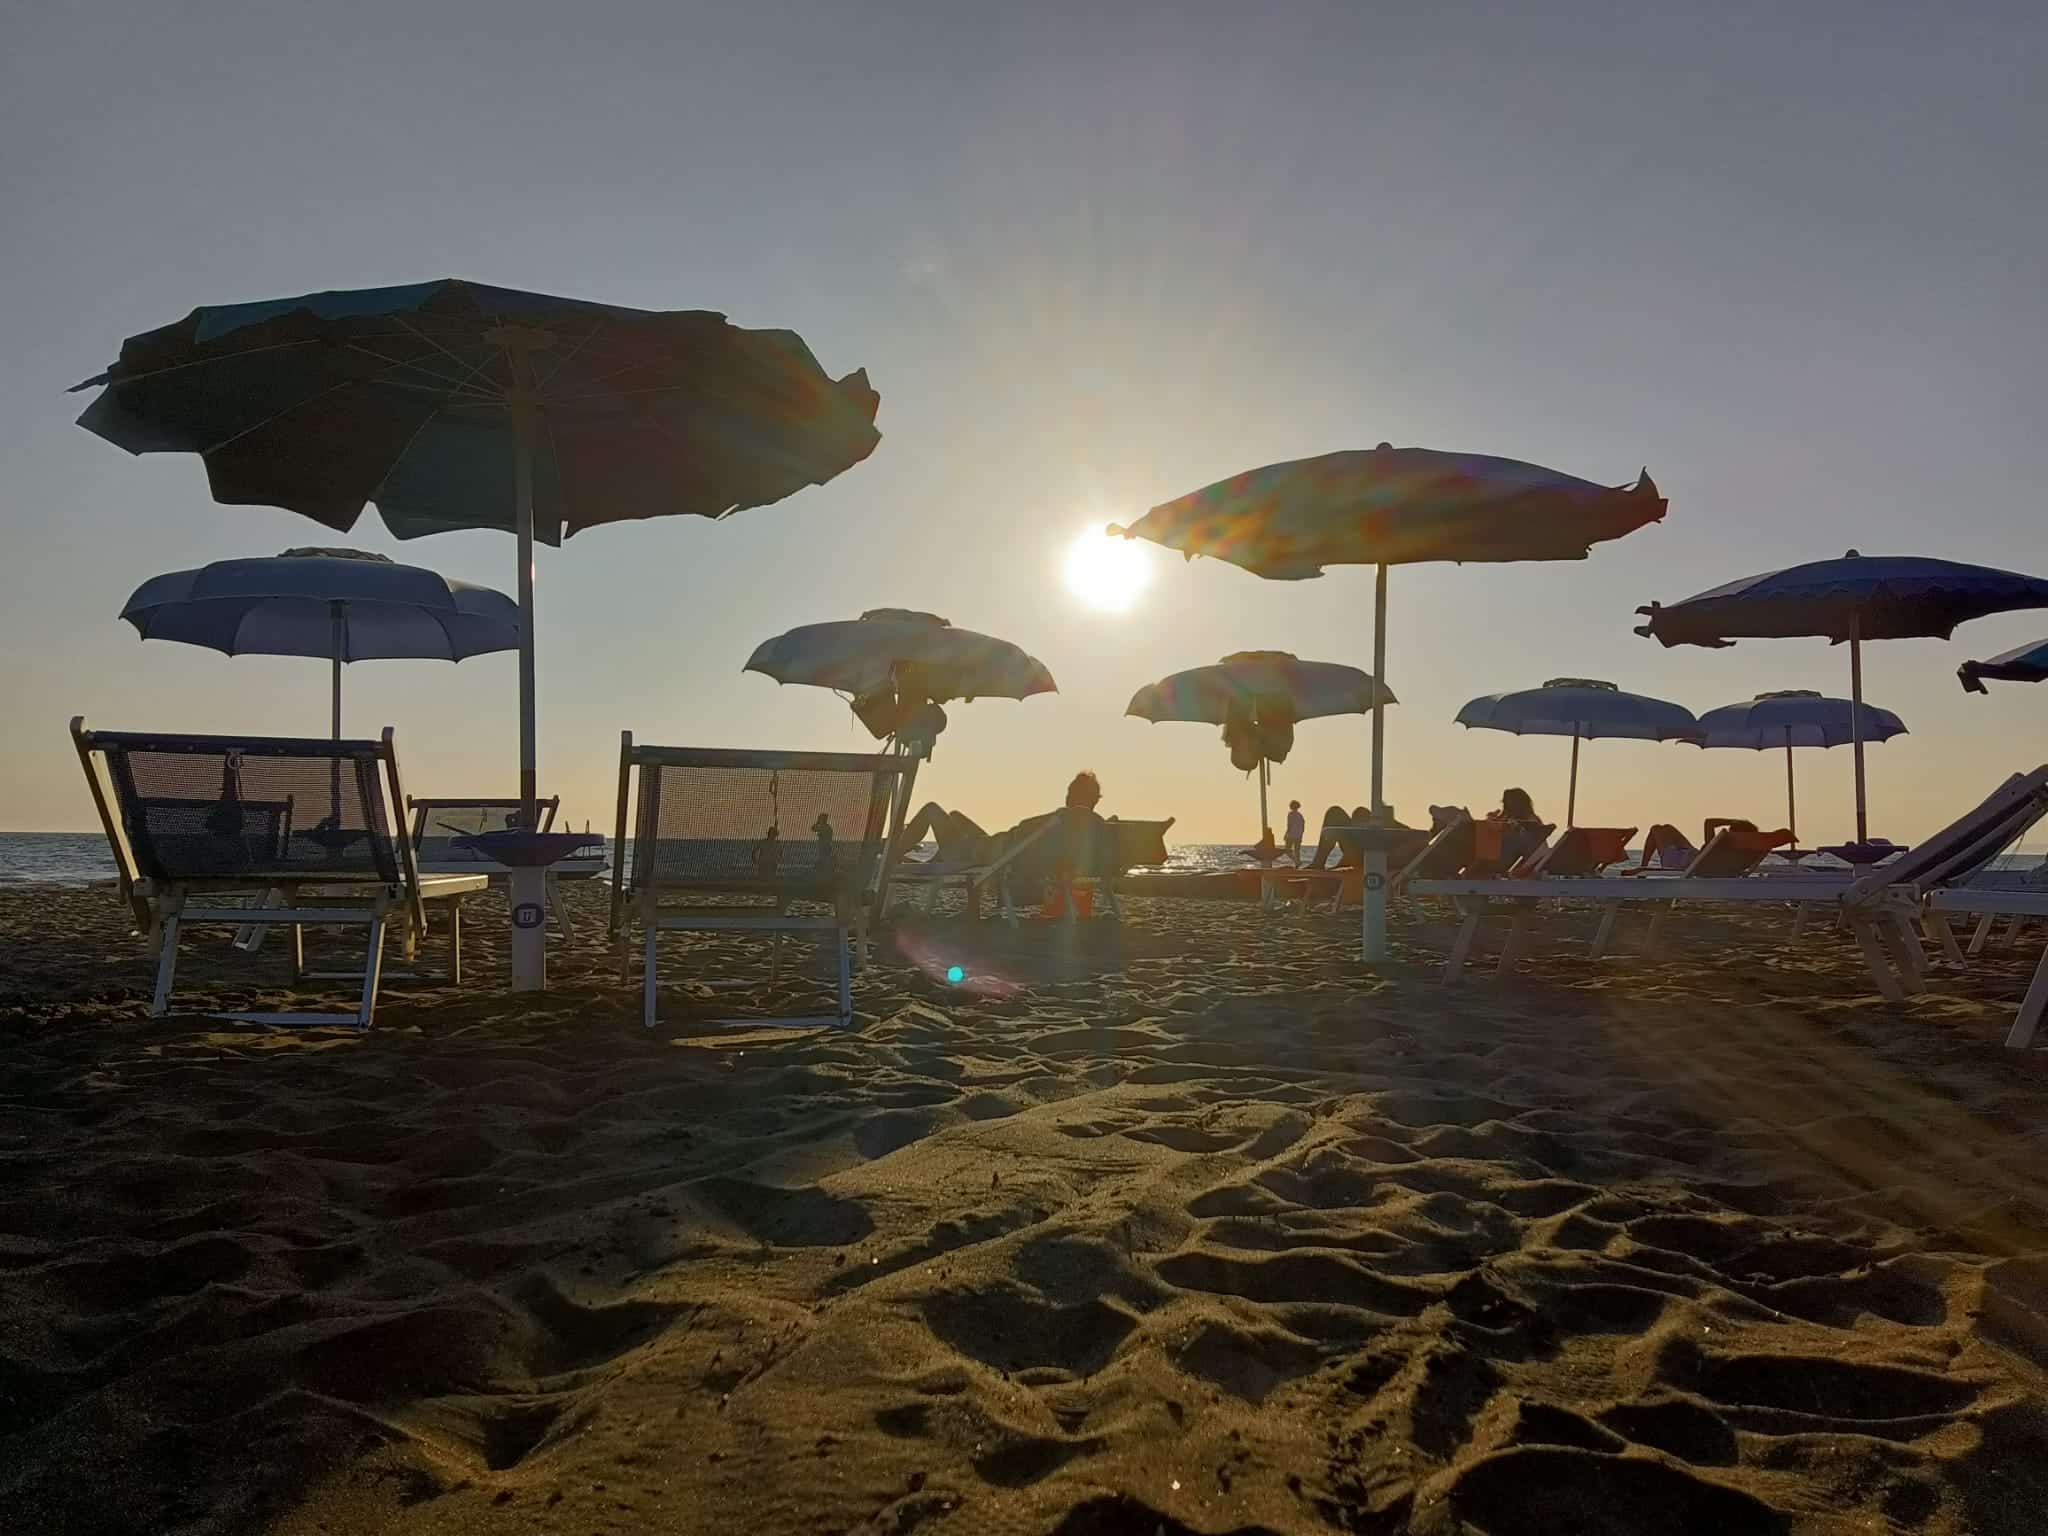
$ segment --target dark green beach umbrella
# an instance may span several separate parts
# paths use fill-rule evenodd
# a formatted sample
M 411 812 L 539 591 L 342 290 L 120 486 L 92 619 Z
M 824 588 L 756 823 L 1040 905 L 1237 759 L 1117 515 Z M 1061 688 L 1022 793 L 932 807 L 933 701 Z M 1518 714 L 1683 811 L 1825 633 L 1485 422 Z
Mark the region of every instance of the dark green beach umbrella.
M 184 451 L 202 455 L 216 501 L 281 506 L 346 531 L 372 502 L 399 539 L 458 529 L 499 528 L 519 536 L 521 798 L 535 795 L 532 539 L 550 544 L 597 523 L 679 514 L 719 518 L 826 482 L 873 452 L 878 398 L 861 372 L 832 380 L 794 332 L 737 328 L 716 312 L 635 310 L 448 279 L 400 287 L 316 293 L 270 301 L 196 309 L 182 321 L 127 339 L 116 364 L 78 388 L 104 387 L 79 424 L 133 453 Z

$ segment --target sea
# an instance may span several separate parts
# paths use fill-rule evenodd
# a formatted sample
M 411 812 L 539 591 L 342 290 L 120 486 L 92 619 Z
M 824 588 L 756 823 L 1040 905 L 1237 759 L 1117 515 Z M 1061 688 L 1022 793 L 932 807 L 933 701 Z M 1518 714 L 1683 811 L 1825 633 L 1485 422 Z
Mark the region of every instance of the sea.
M 116 872 L 104 834 L 97 833 L 32 833 L 0 832 L 0 886 L 32 882 L 75 886 L 113 880 Z M 1188 872 L 1246 867 L 1243 845 L 1237 844 L 1182 844 L 1169 849 L 1168 870 Z
M 39 883 L 76 886 L 114 879 L 115 871 L 105 838 L 101 833 L 8 833 L 0 833 L 0 885 Z M 1181 844 L 1170 847 L 1166 871 L 1187 873 L 1248 868 L 1244 844 Z M 2048 874 L 2048 853 L 2023 851 L 2005 854 L 1993 862 L 1992 870 L 2007 880 L 2041 871 Z M 1822 855 L 1815 863 L 1833 863 Z

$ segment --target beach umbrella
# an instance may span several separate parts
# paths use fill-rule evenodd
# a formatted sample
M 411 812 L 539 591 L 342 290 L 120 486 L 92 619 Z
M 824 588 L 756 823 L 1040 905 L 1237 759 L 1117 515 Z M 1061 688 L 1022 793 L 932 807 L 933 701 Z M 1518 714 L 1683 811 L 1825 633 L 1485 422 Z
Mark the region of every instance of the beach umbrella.
M 144 640 L 167 640 L 201 646 L 229 655 L 258 654 L 329 658 L 332 668 L 331 724 L 335 739 L 341 735 L 343 664 L 371 659 L 412 658 L 454 661 L 519 647 L 518 605 L 503 593 L 358 550 L 297 548 L 274 557 L 224 560 L 151 578 L 133 592 L 120 614 Z
M 1863 557 L 1853 549 L 1841 558 L 1808 563 L 1733 581 L 1668 606 L 1653 602 L 1636 610 L 1649 620 L 1635 631 L 1669 646 L 1684 644 L 1721 647 L 1742 638 L 1818 636 L 1849 645 L 1852 703 L 1862 704 L 1861 644 L 1864 640 L 1920 637 L 1948 639 L 1958 624 L 2000 612 L 2048 607 L 2048 581 L 1998 569 L 1926 557 Z M 1860 713 L 1851 711 L 1857 844 L 1868 843 L 1866 786 Z
M 1177 672 L 1136 690 L 1125 714 L 1153 722 L 1186 721 L 1222 725 L 1236 767 L 1258 770 L 1260 790 L 1260 827 L 1268 827 L 1267 793 L 1271 763 L 1284 762 L 1292 746 L 1294 725 L 1301 720 L 1371 712 L 1376 702 L 1397 703 L 1390 691 L 1376 687 L 1371 674 L 1347 665 L 1303 660 L 1283 651 L 1247 651 L 1226 655 L 1217 664 Z
M 450 279 L 398 287 L 317 293 L 247 304 L 201 307 L 180 321 L 127 339 L 110 369 L 77 388 L 104 387 L 78 422 L 128 451 L 200 453 L 217 502 L 276 504 L 343 531 L 373 502 L 397 538 L 468 528 L 500 528 L 517 534 L 520 629 L 520 796 L 530 822 L 536 790 L 533 547 L 603 522 L 682 514 L 719 518 L 828 481 L 873 451 L 878 398 L 861 372 L 833 381 L 792 331 L 740 329 L 713 311 L 640 311 Z
M 1572 740 L 1566 827 L 1575 826 L 1575 803 L 1580 741 L 1598 739 L 1697 740 L 1702 728 L 1691 712 L 1675 703 L 1621 691 L 1613 682 L 1560 678 L 1547 681 L 1540 688 L 1480 697 L 1469 701 L 1456 715 L 1456 722 L 1467 727 L 1507 731 L 1519 735 L 1568 735 Z
M 1329 564 L 1376 566 L 1373 677 L 1384 680 L 1387 568 L 1394 564 L 1428 561 L 1497 562 L 1588 558 L 1592 544 L 1622 536 L 1663 517 L 1667 504 L 1646 471 L 1632 486 L 1606 487 L 1520 460 L 1382 444 L 1371 450 L 1344 451 L 1257 468 L 1153 508 L 1128 528 L 1110 532 L 1144 538 L 1185 553 L 1223 559 L 1271 580 L 1296 580 L 1320 576 Z M 1364 958 L 1370 963 L 1384 956 L 1384 852 L 1368 846 L 1362 924 Z M 1383 700 L 1372 709 L 1371 802 L 1374 817 L 1383 816 Z
M 912 610 L 885 608 L 866 611 L 858 619 L 803 625 L 760 643 L 741 670 L 763 673 L 780 683 L 818 686 L 844 693 L 856 702 L 900 691 L 911 705 L 988 697 L 1025 698 L 1058 690 L 1046 665 L 1012 642 L 955 626 L 940 616 Z M 865 721 L 878 740 L 891 736 L 900 720 L 884 711 Z
M 1958 668 L 1958 678 L 1965 691 L 1985 694 L 1984 679 L 2032 683 L 2048 678 L 2048 640 L 2039 640 L 2003 653 L 1984 661 L 1967 661 Z
M 1697 744 L 1707 748 L 1785 749 L 1788 805 L 1787 829 L 1796 834 L 1795 748 L 1830 748 L 1859 740 L 1881 742 L 1908 732 L 1900 717 L 1888 710 L 1851 700 L 1825 697 L 1812 690 L 1788 690 L 1758 694 L 1752 699 L 1716 708 L 1698 717 L 1703 734 Z
M 760 672 L 778 681 L 829 688 L 848 696 L 855 714 L 876 738 L 913 757 L 909 772 L 899 776 L 889 822 L 891 858 L 913 793 L 918 760 L 929 756 L 946 718 L 930 706 L 990 696 L 1020 699 L 1058 690 L 1046 665 L 1012 642 L 952 625 L 947 619 L 921 611 L 887 608 L 866 611 L 856 620 L 823 622 L 795 628 L 758 645 L 742 670 Z M 877 886 L 873 918 L 879 923 L 886 900 L 886 885 Z

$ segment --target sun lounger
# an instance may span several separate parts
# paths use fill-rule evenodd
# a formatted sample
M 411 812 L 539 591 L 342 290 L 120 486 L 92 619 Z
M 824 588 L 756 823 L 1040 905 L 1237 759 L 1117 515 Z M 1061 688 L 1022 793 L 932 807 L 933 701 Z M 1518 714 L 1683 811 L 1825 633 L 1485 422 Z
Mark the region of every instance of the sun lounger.
M 942 855 L 921 861 L 907 860 L 895 864 L 887 876 L 890 885 L 924 890 L 927 911 L 947 885 L 957 884 L 962 890 L 969 919 L 980 920 L 985 892 L 994 891 L 1004 920 L 1016 921 L 1005 879 L 1013 862 L 1038 840 L 1055 830 L 1051 819 L 1022 836 L 1009 840 L 999 855 L 991 859 L 976 860 L 947 859 Z
M 1681 902 L 1820 904 L 1838 911 L 1856 939 L 1879 991 L 1893 1001 L 1920 989 L 1923 959 L 1914 925 L 1928 890 L 1969 878 L 2048 813 L 2048 767 L 2012 777 L 1967 814 L 1911 850 L 1859 877 L 1818 872 L 1769 877 L 1720 873 L 1730 868 L 1752 867 L 1767 854 L 1768 835 L 1726 841 L 1718 834 L 1682 874 L 1608 877 L 1574 882 L 1463 879 L 1425 882 L 1428 894 L 1512 900 L 1522 904 L 1566 895 L 1603 903 L 1603 915 L 1593 952 L 1596 957 L 1605 950 L 1619 905 L 1628 902 L 1659 903 L 1646 952 L 1655 945 L 1658 916 Z M 1453 981 L 1463 965 L 1479 915 L 1470 913 L 1444 972 Z M 1518 959 L 1517 932 L 1502 956 L 1503 973 Z
M 421 874 L 483 873 L 495 884 L 506 883 L 508 872 L 467 841 L 479 835 L 506 830 L 517 824 L 520 801 L 515 797 L 408 797 L 410 832 Z M 546 904 L 564 941 L 573 939 L 573 927 L 567 908 L 558 898 L 558 880 L 587 880 L 603 873 L 608 862 L 602 853 L 559 860 L 545 871 Z M 559 811 L 559 797 L 537 800 L 535 832 L 551 832 Z
M 848 1025 L 852 1018 L 851 974 L 855 950 L 865 947 L 869 903 L 875 893 L 890 809 L 907 756 L 702 749 L 636 746 L 629 731 L 622 735 L 611 926 L 616 937 L 637 920 L 643 940 L 643 1023 L 655 1024 L 657 938 L 666 932 L 758 932 L 776 937 L 789 931 L 830 934 L 837 966 L 838 1006 L 834 1015 L 744 1020 L 755 1023 Z
M 460 982 L 460 901 L 486 887 L 482 875 L 421 876 L 393 812 L 403 802 L 391 730 L 378 741 L 91 732 L 77 716 L 70 730 L 114 857 L 120 887 L 160 960 L 151 1013 L 161 1017 L 169 1008 L 182 926 L 196 923 L 291 927 L 294 983 L 323 974 L 305 970 L 302 931 L 306 925 L 366 927 L 367 957 L 361 976 L 361 998 L 353 1022 L 371 1024 L 380 986 L 386 931 L 395 926 L 408 959 L 425 931 L 428 905 L 445 905 L 451 913 L 450 980 Z M 332 1023 L 346 1014 L 238 1013 L 227 1017 L 274 1023 Z M 228 893 L 248 893 L 259 905 L 222 905 Z

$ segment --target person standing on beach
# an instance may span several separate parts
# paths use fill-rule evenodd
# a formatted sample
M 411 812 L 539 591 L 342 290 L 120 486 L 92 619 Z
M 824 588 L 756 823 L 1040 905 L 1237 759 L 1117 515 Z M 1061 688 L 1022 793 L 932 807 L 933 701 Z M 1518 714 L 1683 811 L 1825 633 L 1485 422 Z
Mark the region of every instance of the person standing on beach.
M 1285 847 L 1291 862 L 1298 868 L 1300 864 L 1301 850 L 1305 835 L 1305 820 L 1298 800 L 1291 800 L 1285 824 Z

